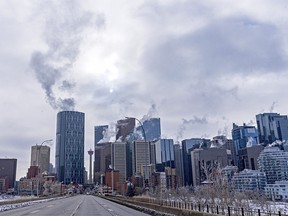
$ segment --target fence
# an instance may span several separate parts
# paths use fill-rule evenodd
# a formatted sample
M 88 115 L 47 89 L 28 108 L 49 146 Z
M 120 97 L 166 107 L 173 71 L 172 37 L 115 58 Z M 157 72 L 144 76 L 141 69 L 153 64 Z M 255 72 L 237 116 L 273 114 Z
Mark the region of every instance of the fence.
M 162 206 L 170 207 L 172 208 L 176 208 L 189 211 L 208 213 L 219 215 L 238 216 L 282 216 L 287 215 L 288 211 L 288 210 L 276 210 L 265 211 L 262 209 L 250 209 L 237 207 L 225 206 L 220 206 L 208 204 L 203 204 L 184 201 L 164 200 L 160 200 L 148 198 L 137 198 L 134 200 L 137 200 L 141 202 L 147 202 Z

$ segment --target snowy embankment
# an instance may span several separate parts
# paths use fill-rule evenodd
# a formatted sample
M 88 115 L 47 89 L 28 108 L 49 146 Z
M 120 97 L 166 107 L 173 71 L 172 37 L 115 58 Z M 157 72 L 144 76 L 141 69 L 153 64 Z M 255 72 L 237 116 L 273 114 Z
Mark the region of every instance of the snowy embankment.
M 53 198 L 38 200 L 31 200 L 31 196 L 30 198 L 28 197 L 5 197 L 5 198 L 0 196 L 0 212 L 1 212 L 17 208 L 19 208 L 32 205 L 39 203 L 47 202 L 59 198 Z M 10 202 L 9 203 L 1 205 L 1 202 Z

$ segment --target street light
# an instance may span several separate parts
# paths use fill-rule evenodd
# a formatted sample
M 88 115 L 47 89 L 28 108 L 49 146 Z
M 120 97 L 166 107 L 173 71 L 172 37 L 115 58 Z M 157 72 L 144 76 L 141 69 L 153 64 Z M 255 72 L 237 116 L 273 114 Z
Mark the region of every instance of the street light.
M 147 147 L 146 143 L 147 143 L 145 130 L 143 125 L 141 121 L 138 119 L 134 117 L 124 117 L 127 119 L 131 119 L 131 118 L 136 120 L 140 125 L 142 129 L 143 133 L 144 140 L 145 144 L 145 169 L 143 177 L 144 179 L 144 183 L 143 185 L 146 189 L 145 185 L 148 180 L 147 178 L 146 180 L 148 162 L 147 155 Z
M 39 145 L 36 144 L 36 154 L 37 170 L 37 190 L 36 194 L 37 192 L 37 198 L 39 195 L 39 174 L 40 170 L 39 161 L 39 157 L 40 149 L 41 147 L 44 143 L 53 141 L 53 139 L 47 139 L 49 140 L 45 140 Z

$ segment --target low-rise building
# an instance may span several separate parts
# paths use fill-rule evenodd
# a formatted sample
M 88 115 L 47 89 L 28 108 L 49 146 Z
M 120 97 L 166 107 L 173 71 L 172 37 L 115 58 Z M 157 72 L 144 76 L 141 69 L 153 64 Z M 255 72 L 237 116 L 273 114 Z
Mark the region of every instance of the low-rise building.
M 265 193 L 268 199 L 270 199 L 274 201 L 287 201 L 288 199 L 288 181 L 276 181 L 275 184 L 267 184 L 267 186 L 265 188 Z
M 267 183 L 266 176 L 266 174 L 257 170 L 250 170 L 246 169 L 234 175 L 232 179 L 232 187 L 234 191 L 242 192 L 245 191 L 255 191 L 259 190 L 264 191 L 264 189 Z

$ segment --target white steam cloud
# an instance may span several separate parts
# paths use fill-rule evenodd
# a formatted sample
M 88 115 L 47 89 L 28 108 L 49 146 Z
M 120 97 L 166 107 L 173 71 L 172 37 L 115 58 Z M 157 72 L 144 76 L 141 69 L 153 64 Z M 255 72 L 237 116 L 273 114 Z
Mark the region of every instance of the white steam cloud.
M 43 17 L 46 22 L 43 32 L 43 36 L 48 48 L 45 52 L 41 51 L 37 51 L 32 54 L 30 62 L 31 66 L 35 73 L 38 80 L 45 92 L 47 101 L 53 109 L 68 110 L 74 110 L 75 104 L 75 99 L 71 95 L 75 86 L 75 83 L 65 79 L 67 73 L 71 72 L 73 65 L 77 59 L 80 51 L 80 47 L 84 33 L 87 28 L 98 28 L 105 25 L 105 20 L 103 15 L 96 15 L 90 12 L 82 10 L 76 1 L 71 1 L 45 1 L 40 9 L 44 17 Z M 57 95 L 57 97 L 53 87 L 57 85 L 60 91 L 67 91 L 70 96 L 64 98 Z

